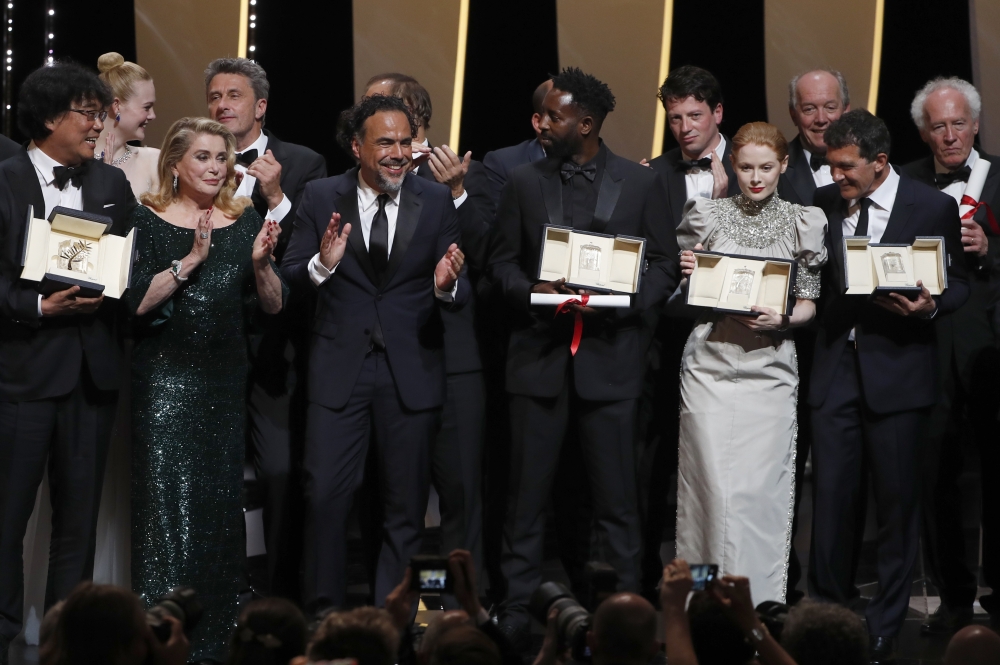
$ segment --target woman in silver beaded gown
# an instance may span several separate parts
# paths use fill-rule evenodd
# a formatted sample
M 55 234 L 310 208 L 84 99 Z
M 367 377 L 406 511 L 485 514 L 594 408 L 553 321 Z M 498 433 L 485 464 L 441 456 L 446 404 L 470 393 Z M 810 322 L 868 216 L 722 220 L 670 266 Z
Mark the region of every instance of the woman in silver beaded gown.
M 682 356 L 677 527 L 677 556 L 688 561 L 719 564 L 720 573 L 749 576 L 755 598 L 784 601 L 794 501 L 796 409 L 798 381 L 795 349 L 790 328 L 809 323 L 815 315 L 813 300 L 819 297 L 819 270 L 825 261 L 826 216 L 817 208 L 800 206 L 781 200 L 776 192 L 779 177 L 787 165 L 787 143 L 775 127 L 766 123 L 749 123 L 733 137 L 733 164 L 742 193 L 730 198 L 714 200 L 698 198 L 689 202 L 677 231 L 683 275 L 689 276 L 694 266 L 693 248 L 726 253 L 797 260 L 796 303 L 790 316 L 782 316 L 767 308 L 753 308 L 760 317 L 733 316 L 702 309 Z
M 133 214 L 138 255 L 127 303 L 135 315 L 133 369 L 132 584 L 147 606 L 175 586 L 193 586 L 205 611 L 191 638 L 191 661 L 226 660 L 227 642 L 235 626 L 245 551 L 242 492 L 245 439 L 245 398 L 248 375 L 246 317 L 256 307 L 271 315 L 281 310 L 286 291 L 270 258 L 280 230 L 276 222 L 261 220 L 248 198 L 235 198 L 235 138 L 225 126 L 205 118 L 180 118 L 167 133 L 159 161 L 161 188 L 141 196 L 143 204 Z

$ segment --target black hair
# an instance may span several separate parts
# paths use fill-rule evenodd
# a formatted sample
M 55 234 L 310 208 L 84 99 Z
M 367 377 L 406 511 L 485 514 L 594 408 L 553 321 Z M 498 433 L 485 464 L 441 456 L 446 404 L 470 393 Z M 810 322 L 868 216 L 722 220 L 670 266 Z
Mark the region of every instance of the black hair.
M 336 141 L 344 151 L 353 157 L 352 138 L 364 139 L 364 126 L 367 119 L 380 112 L 397 111 L 405 115 L 409 123 L 411 131 L 411 136 L 416 136 L 418 126 L 410 110 L 400 97 L 378 94 L 362 98 L 355 106 L 344 110 L 339 116 L 336 127 Z
M 712 663 L 716 665 L 744 665 L 754 658 L 755 649 L 748 644 L 731 608 L 725 607 L 713 595 L 703 591 L 694 594 L 691 598 L 687 612 L 689 619 L 692 644 L 699 663 Z
M 307 622 L 302 612 L 290 601 L 280 598 L 263 598 L 250 602 L 242 613 L 231 639 L 227 665 L 287 665 L 291 659 L 305 654 L 307 643 Z
M 553 87 L 571 95 L 574 104 L 587 114 L 593 117 L 599 127 L 607 115 L 615 109 L 616 99 L 607 85 L 592 75 L 585 73 L 578 68 L 570 67 L 564 69 L 558 74 L 552 77 Z
M 103 110 L 112 103 L 113 97 L 109 88 L 94 72 L 76 63 L 59 61 L 35 70 L 26 78 L 20 88 L 17 111 L 19 130 L 33 140 L 43 140 L 52 133 L 44 124 L 71 110 L 74 104 L 97 102 Z
M 710 110 L 714 111 L 718 105 L 723 103 L 723 97 L 721 87 L 718 81 L 712 73 L 700 67 L 686 65 L 673 70 L 669 74 L 658 91 L 657 96 L 666 110 L 668 100 L 682 100 L 688 97 L 694 97 L 697 101 L 706 103 Z
M 891 140 L 889 131 L 884 121 L 864 109 L 857 109 L 845 113 L 838 119 L 830 124 L 824 133 L 824 141 L 828 148 L 838 149 L 854 145 L 858 147 L 860 157 L 869 162 L 874 162 L 879 153 L 890 154 Z

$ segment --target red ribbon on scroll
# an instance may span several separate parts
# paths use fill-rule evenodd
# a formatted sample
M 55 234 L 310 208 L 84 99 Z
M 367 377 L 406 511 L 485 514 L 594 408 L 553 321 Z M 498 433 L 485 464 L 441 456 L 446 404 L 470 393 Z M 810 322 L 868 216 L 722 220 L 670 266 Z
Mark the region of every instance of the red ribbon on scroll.
M 1000 235 L 1000 227 L 989 205 L 983 201 L 978 202 L 964 194 L 961 200 L 961 205 L 968 205 L 974 207 L 965 213 L 961 219 L 966 220 L 972 219 L 980 207 L 985 207 L 987 214 L 987 220 L 992 231 L 995 235 Z
M 573 335 L 570 347 L 571 355 L 575 356 L 580 344 L 582 338 L 583 324 L 582 313 L 574 311 L 574 326 Z M 567 300 L 558 305 L 556 309 L 555 316 L 565 313 L 571 312 L 570 305 L 575 305 L 587 306 L 589 299 L 589 294 L 582 294 L 578 298 Z

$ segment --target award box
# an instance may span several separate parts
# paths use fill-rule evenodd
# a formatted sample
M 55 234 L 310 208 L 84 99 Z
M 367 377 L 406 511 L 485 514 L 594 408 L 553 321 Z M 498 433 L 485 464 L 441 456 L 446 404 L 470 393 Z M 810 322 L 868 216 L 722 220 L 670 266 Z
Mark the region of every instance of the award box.
M 554 281 L 564 277 L 568 287 L 607 293 L 622 293 L 633 294 L 638 291 L 645 261 L 645 239 L 622 235 L 612 235 L 579 231 L 569 227 L 545 225 L 543 229 L 543 238 L 537 278 L 541 281 Z
M 797 266 L 794 260 L 729 254 L 710 251 L 695 251 L 695 268 L 688 280 L 687 304 L 695 306 L 708 307 L 716 311 L 751 316 L 758 315 L 750 310 L 751 306 L 767 307 L 782 315 L 791 314 L 794 304 L 794 288 Z
M 919 279 L 932 295 L 940 295 L 947 287 L 947 259 L 944 237 L 916 237 L 912 245 L 903 244 L 871 243 L 868 236 L 845 236 L 844 240 L 845 274 L 845 294 L 868 295 L 895 292 L 914 300 L 919 296 L 921 289 L 915 284 Z
M 135 248 L 135 228 L 125 237 L 107 234 L 113 222 L 109 217 L 62 207 L 55 207 L 47 220 L 34 218 L 33 208 L 29 206 L 22 259 L 22 279 L 38 283 L 39 292 L 46 295 L 76 286 L 80 287 L 79 296 L 92 298 L 102 295 L 116 299 L 121 297 L 130 284 Z

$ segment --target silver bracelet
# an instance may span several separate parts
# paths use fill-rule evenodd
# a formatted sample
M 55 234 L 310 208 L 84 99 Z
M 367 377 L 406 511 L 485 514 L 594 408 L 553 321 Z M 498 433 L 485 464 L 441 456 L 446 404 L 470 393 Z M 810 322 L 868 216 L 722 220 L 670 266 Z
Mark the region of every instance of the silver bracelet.
M 183 266 L 182 261 L 178 260 L 172 260 L 171 265 L 170 271 L 173 278 L 179 283 L 187 282 L 188 278 L 186 277 L 181 277 L 180 272 Z

